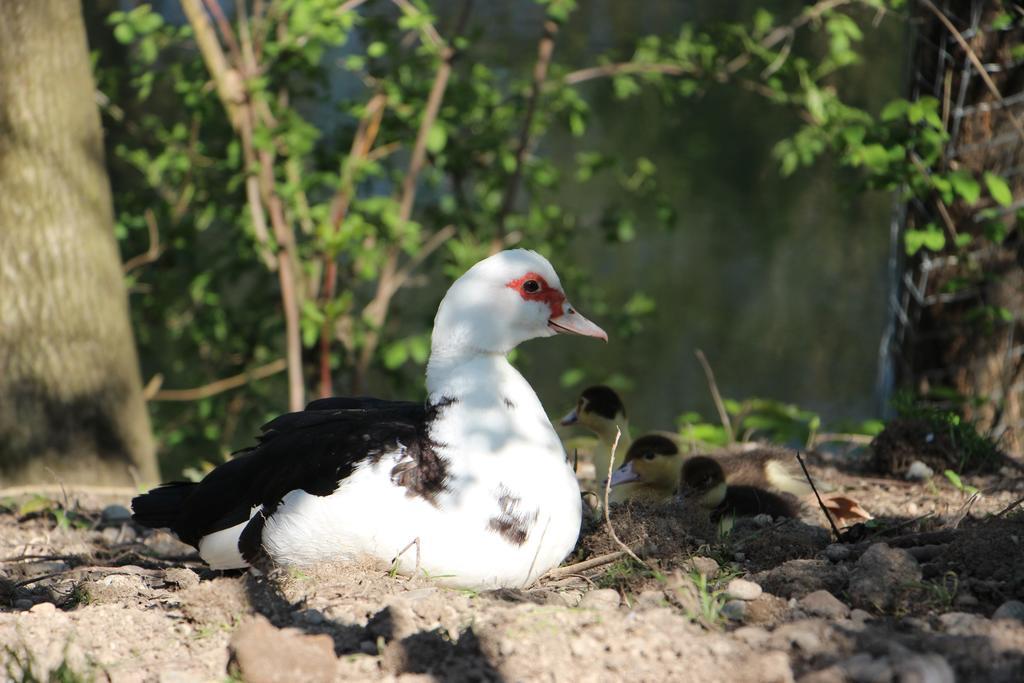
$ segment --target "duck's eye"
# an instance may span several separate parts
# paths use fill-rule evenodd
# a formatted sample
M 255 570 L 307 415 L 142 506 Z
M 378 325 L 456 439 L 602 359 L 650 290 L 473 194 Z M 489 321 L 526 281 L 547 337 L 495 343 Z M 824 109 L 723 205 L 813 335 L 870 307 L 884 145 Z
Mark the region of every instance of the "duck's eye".
M 523 290 L 527 293 L 535 293 L 539 291 L 540 287 L 539 283 L 535 280 L 527 280 L 523 285 Z
M 656 456 L 654 452 L 645 452 L 643 456 L 645 460 L 652 461 L 654 460 Z

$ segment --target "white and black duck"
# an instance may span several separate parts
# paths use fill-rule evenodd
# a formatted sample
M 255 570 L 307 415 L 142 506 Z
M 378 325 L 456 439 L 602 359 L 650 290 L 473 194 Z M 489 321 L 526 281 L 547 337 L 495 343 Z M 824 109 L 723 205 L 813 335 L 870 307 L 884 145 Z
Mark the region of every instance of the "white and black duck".
M 531 386 L 505 357 L 524 340 L 568 333 L 607 339 L 606 333 L 572 308 L 549 261 L 533 251 L 504 251 L 476 264 L 451 286 L 436 313 L 426 380 L 427 404 L 369 398 L 329 398 L 311 402 L 304 411 L 282 415 L 266 425 L 256 445 L 210 472 L 200 483 L 168 483 L 132 500 L 135 521 L 153 528 L 168 528 L 199 550 L 200 556 L 215 569 L 244 568 L 264 558 L 285 566 L 371 557 L 397 564 L 398 571 L 408 575 L 419 569 L 452 585 L 480 588 L 525 586 L 562 561 L 575 546 L 581 523 L 581 501 L 575 476 L 556 433 Z

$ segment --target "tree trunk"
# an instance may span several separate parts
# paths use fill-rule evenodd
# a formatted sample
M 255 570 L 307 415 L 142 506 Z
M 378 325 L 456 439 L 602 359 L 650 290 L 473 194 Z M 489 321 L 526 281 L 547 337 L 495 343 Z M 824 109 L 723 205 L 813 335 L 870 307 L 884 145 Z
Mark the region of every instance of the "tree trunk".
M 103 158 L 102 135 L 80 5 L 69 0 L 3 0 L 0 4 L 0 191 L 0 483 L 51 482 L 120 484 L 149 483 L 157 478 L 156 462 L 129 319 L 122 268 L 114 236 L 111 194 Z
M 940 254 L 920 252 L 896 270 L 902 273 L 889 350 L 895 385 L 938 400 L 955 395 L 965 398 L 964 414 L 993 436 L 1005 451 L 1020 453 L 1024 444 L 1024 241 L 1016 214 L 1024 197 L 1024 61 L 1010 51 L 1024 41 L 1024 29 L 1009 3 L 994 3 L 981 0 L 933 0 L 935 8 L 946 17 L 983 65 L 991 81 L 987 83 L 955 34 L 923 0 L 915 3 L 909 98 L 937 97 L 951 137 L 937 171 L 964 169 L 981 182 L 986 171 L 1005 178 L 1015 199 L 1008 208 L 997 205 L 983 189 L 981 202 L 973 207 L 959 201 L 947 207 L 934 198 L 926 202 L 910 202 L 900 211 L 903 230 L 933 224 L 947 232 L 947 245 Z M 950 244 L 952 233 L 971 236 L 971 242 L 959 250 Z M 1008 28 L 997 28 L 1002 4 L 1014 23 Z M 1003 236 L 993 230 L 997 221 L 1004 225 Z M 902 252 L 902 238 L 894 247 Z

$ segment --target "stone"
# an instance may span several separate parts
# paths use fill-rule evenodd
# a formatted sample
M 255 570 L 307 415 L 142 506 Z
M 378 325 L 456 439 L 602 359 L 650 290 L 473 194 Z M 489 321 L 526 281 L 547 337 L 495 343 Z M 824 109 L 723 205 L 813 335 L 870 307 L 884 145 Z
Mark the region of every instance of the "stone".
M 580 608 L 591 609 L 605 610 L 618 609 L 620 602 L 620 598 L 618 592 L 613 589 L 598 589 L 590 591 L 584 595 L 580 603 Z
M 1016 600 L 1010 600 L 1005 602 L 996 609 L 992 616 L 992 620 L 1003 619 L 1009 619 L 1024 622 L 1024 602 Z
M 953 635 L 969 635 L 975 632 L 975 628 L 984 618 L 977 615 L 969 613 L 959 612 L 950 612 L 939 616 L 939 621 L 946 633 Z
M 739 600 L 729 600 L 721 607 L 720 614 L 731 621 L 744 621 L 747 611 L 747 605 L 745 601 Z
M 720 568 L 719 563 L 712 558 L 700 556 L 696 556 L 689 559 L 686 564 L 688 569 L 695 571 L 708 578 L 713 578 L 718 575 Z
M 229 645 L 229 671 L 248 683 L 285 683 L 299 680 L 314 683 L 326 683 L 336 678 L 338 670 L 333 641 L 329 635 L 306 635 L 291 629 L 277 629 L 263 615 L 258 615 L 243 622 L 232 636 Z
M 894 667 L 895 679 L 903 683 L 955 683 L 956 677 L 953 669 L 946 659 L 938 654 L 932 653 L 930 654 L 914 654 L 898 660 Z
M 850 608 L 834 596 L 830 592 L 823 590 L 819 590 L 808 594 L 798 601 L 798 605 L 806 612 L 812 615 L 835 619 L 845 618 L 850 614 Z
M 33 614 L 46 616 L 51 615 L 56 613 L 56 605 L 50 602 L 43 602 L 36 604 L 29 609 L 29 612 Z
M 876 658 L 866 652 L 855 655 L 840 663 L 839 667 L 850 681 L 869 683 L 892 680 L 892 666 L 887 657 Z
M 868 548 L 856 563 L 850 578 L 849 593 L 852 604 L 856 607 L 883 612 L 893 611 L 906 587 L 921 582 L 922 572 L 917 561 L 905 550 L 878 543 Z
M 770 636 L 767 630 L 758 626 L 742 626 L 732 632 L 732 636 L 754 647 L 758 647 L 767 642 Z
M 112 525 L 120 524 L 131 521 L 132 516 L 131 510 L 121 505 L 114 504 L 106 506 L 101 513 L 101 520 L 103 524 Z
M 850 618 L 853 622 L 862 624 L 872 619 L 872 615 L 868 612 L 864 610 L 854 608 L 850 613 Z
M 181 567 L 176 568 L 171 568 L 164 570 L 163 578 L 166 583 L 179 589 L 187 589 L 198 585 L 200 581 L 198 574 L 189 568 Z
M 780 625 L 772 632 L 769 645 L 775 648 L 784 649 L 796 649 L 811 657 L 826 648 L 821 637 L 827 632 L 823 622 L 815 620 L 803 620 Z
M 849 546 L 841 544 L 832 544 L 826 547 L 825 552 L 826 557 L 831 561 L 835 563 L 841 562 L 849 558 L 851 552 Z
M 13 604 L 14 609 L 21 611 L 25 611 L 30 610 L 33 606 L 33 600 L 26 598 L 19 598 L 14 601 Z
M 749 601 L 756 600 L 763 592 L 762 587 L 755 582 L 743 579 L 734 579 L 727 584 L 726 592 L 727 596 L 739 600 Z
M 918 482 L 923 482 L 929 480 L 934 474 L 934 470 L 920 460 L 915 460 L 910 465 L 904 474 L 904 478 L 909 481 Z

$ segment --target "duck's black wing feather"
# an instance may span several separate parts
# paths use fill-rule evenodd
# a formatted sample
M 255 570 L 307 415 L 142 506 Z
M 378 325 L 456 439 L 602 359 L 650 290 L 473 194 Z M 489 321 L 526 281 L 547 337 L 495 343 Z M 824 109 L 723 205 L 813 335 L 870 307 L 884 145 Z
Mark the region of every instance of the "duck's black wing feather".
M 767 514 L 773 517 L 797 517 L 799 513 L 799 506 L 795 499 L 787 494 L 778 494 L 758 487 L 741 485 L 735 486 L 730 485 L 722 502 L 712 513 L 712 519 L 716 521 L 722 517 L 727 515 L 739 517 L 752 517 L 761 514 Z
M 263 505 L 265 517 L 272 512 L 286 493 L 299 489 L 314 495 L 328 496 L 361 462 L 377 458 L 402 444 L 407 457 L 394 469 L 393 478 L 414 493 L 427 496 L 444 488 L 447 470 L 429 437 L 429 425 L 441 407 L 412 402 L 397 402 L 360 398 L 335 398 L 313 401 L 306 410 L 282 415 L 263 426 L 257 445 L 236 454 L 234 458 L 216 468 L 197 484 L 178 482 L 162 486 L 132 500 L 135 519 L 146 526 L 169 527 L 183 541 L 196 547 L 203 536 L 247 521 L 254 506 Z

